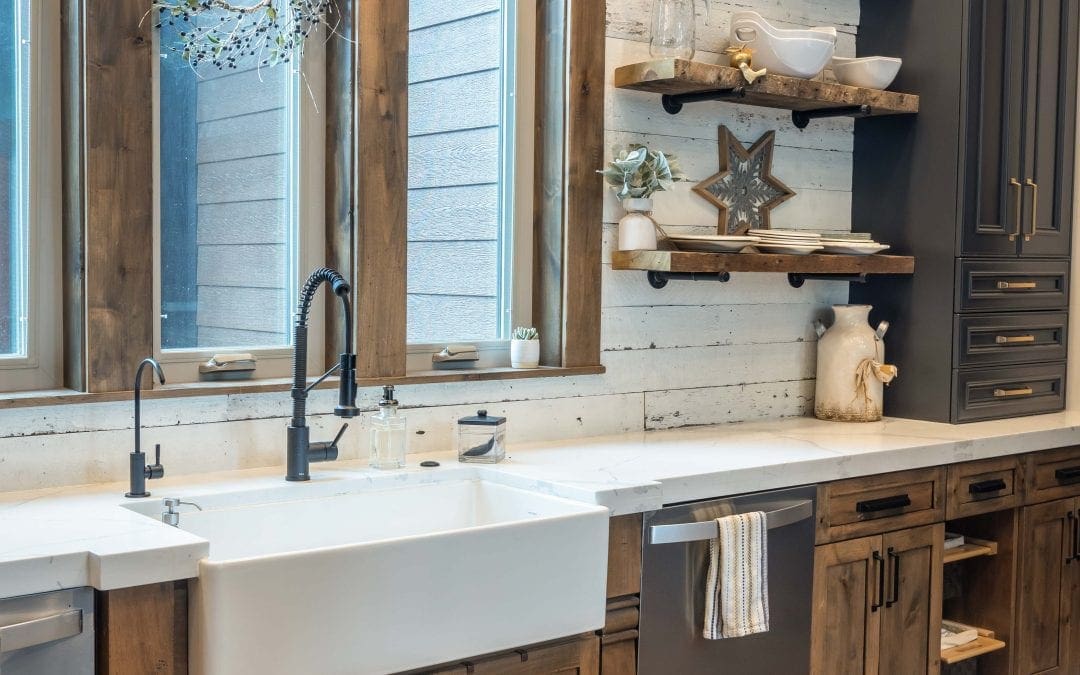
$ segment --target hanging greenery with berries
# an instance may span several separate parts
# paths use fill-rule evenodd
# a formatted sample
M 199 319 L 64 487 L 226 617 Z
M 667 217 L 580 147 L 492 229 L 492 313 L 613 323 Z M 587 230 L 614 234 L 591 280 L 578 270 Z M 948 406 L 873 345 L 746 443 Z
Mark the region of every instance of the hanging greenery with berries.
M 245 5 L 223 0 L 154 0 L 151 11 L 157 13 L 156 27 L 169 26 L 178 37 L 176 44 L 163 44 L 162 48 L 178 54 L 194 69 L 204 66 L 224 70 L 236 69 L 245 66 L 273 66 L 281 63 L 298 62 L 302 56 L 305 42 L 320 25 L 326 25 L 333 33 L 338 16 L 335 0 L 247 0 Z

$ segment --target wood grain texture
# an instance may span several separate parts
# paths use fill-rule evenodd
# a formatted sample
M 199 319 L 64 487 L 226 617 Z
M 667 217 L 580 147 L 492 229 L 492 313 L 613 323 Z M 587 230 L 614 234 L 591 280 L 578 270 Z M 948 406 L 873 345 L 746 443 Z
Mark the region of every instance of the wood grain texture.
M 734 68 L 679 59 L 663 59 L 622 66 L 616 69 L 614 84 L 618 88 L 664 94 L 683 94 L 744 87 L 745 93 L 740 102 L 744 104 L 795 110 L 810 110 L 861 105 L 871 106 L 871 116 L 918 113 L 920 100 L 917 95 L 847 86 L 836 83 L 767 74 L 748 86 L 740 70 Z
M 945 467 L 936 467 L 837 481 L 819 486 L 818 499 L 817 542 L 822 543 L 942 522 L 945 516 Z M 894 496 L 907 496 L 911 502 L 909 506 L 870 512 L 859 512 L 858 503 Z
M 884 534 L 882 542 L 887 569 L 886 578 L 886 602 L 882 611 L 879 662 L 879 673 L 925 673 L 935 675 L 940 672 L 940 635 L 942 612 L 944 523 Z
M 591 635 L 568 640 L 515 650 L 511 653 L 468 660 L 437 669 L 415 672 L 436 675 L 600 675 L 600 639 Z
M 819 273 L 838 274 L 913 274 L 915 262 L 913 257 L 902 256 L 873 255 L 869 256 L 829 255 L 814 254 L 808 255 L 786 255 L 755 253 L 736 253 L 732 254 L 676 251 L 633 251 L 612 251 L 612 268 L 619 270 L 647 270 L 673 272 L 696 272 L 700 273 L 743 272 Z
M 354 0 L 357 38 L 357 103 L 355 136 L 364 153 L 364 170 L 356 176 L 356 257 L 351 276 L 354 281 L 356 314 L 357 363 L 359 377 L 396 377 L 405 375 L 406 345 L 407 209 L 404 188 L 408 181 L 408 3 L 377 0 Z
M 61 56 L 62 102 L 61 120 L 62 134 L 62 252 L 63 284 L 62 294 L 63 352 L 63 385 L 72 390 L 83 391 L 87 390 L 85 311 L 86 288 L 85 283 L 85 204 L 83 199 L 85 175 L 85 139 L 83 81 L 85 62 L 83 24 L 83 0 L 64 0 L 60 3 L 62 30 Z
M 881 608 L 874 609 L 883 601 L 879 594 L 878 582 L 881 571 L 882 541 L 880 535 L 820 546 L 815 549 L 810 672 L 814 675 L 872 675 L 878 673 L 881 621 Z
M 79 44 L 70 36 L 65 47 L 81 51 L 65 55 L 66 96 L 82 96 L 81 119 L 74 119 L 75 103 L 67 104 L 67 140 L 78 144 L 65 150 L 65 195 L 80 202 L 65 207 L 66 232 L 78 240 L 81 228 L 82 256 L 69 245 L 65 265 L 69 274 L 67 293 L 69 308 L 78 301 L 79 289 L 73 284 L 82 269 L 85 322 L 81 339 L 72 319 L 67 319 L 70 358 L 78 365 L 67 367 L 67 381 L 90 392 L 109 392 L 129 389 L 139 360 L 153 353 L 152 268 L 153 174 L 152 153 L 145 151 L 153 133 L 151 67 L 154 56 L 150 38 L 151 22 L 141 22 L 147 7 L 142 0 L 85 0 L 67 3 L 68 21 L 78 20 Z
M 1060 478 L 1058 472 L 1080 469 L 1080 447 L 1070 447 L 1026 455 L 1024 459 L 1026 484 L 1025 504 L 1033 504 L 1075 496 L 1080 496 L 1080 481 L 1072 481 Z
M 188 671 L 188 632 L 187 581 L 180 581 L 128 588 L 98 593 L 97 639 L 97 672 L 103 675 L 185 675 Z
M 1023 472 L 1023 460 L 1018 455 L 987 460 L 950 465 L 947 469 L 946 513 L 949 520 L 985 513 L 1016 508 L 1023 503 L 1025 483 Z M 972 485 L 1000 480 L 1002 487 L 989 492 L 972 492 Z
M 643 523 L 641 513 L 613 517 L 610 522 L 608 554 L 607 595 L 609 599 L 641 593 L 641 582 L 642 532 Z

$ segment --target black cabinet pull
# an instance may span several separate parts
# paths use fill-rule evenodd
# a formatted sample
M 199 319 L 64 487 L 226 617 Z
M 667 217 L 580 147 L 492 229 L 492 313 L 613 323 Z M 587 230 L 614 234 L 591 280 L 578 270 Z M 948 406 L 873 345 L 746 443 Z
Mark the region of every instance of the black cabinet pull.
M 911 498 L 906 494 L 857 502 L 855 510 L 859 513 L 870 513 L 906 507 L 911 505 Z
M 1068 484 L 1080 482 L 1080 466 L 1072 467 L 1057 469 L 1055 472 L 1055 476 L 1059 483 L 1064 483 Z
M 1065 564 L 1069 565 L 1077 558 L 1077 543 L 1076 539 L 1077 533 L 1076 525 L 1077 521 L 1076 515 L 1072 512 L 1067 513 L 1067 527 L 1069 542 L 1068 549 L 1065 555 Z
M 1007 485 L 1003 479 L 991 479 L 970 483 L 968 490 L 971 495 L 978 495 L 996 492 L 1006 489 Z
M 892 561 L 893 565 L 892 574 L 892 589 L 891 596 L 885 604 L 886 608 L 892 607 L 899 600 L 900 574 L 900 555 L 896 553 L 892 547 L 889 547 L 887 551 L 888 558 Z
M 871 604 L 871 611 L 876 612 L 882 607 L 885 591 L 885 562 L 879 551 L 874 551 L 872 557 L 878 575 L 876 596 Z
M 1073 559 L 1080 561 L 1080 512 L 1078 512 L 1076 517 L 1073 520 L 1073 544 L 1074 554 Z

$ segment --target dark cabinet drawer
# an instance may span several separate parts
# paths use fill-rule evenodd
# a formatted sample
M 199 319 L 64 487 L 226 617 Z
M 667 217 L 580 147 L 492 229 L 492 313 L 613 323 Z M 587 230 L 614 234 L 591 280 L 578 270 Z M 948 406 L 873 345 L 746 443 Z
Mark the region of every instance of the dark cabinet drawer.
M 1064 362 L 1059 363 L 964 370 L 953 370 L 953 422 L 965 422 L 1053 412 L 1063 410 L 1066 367 Z
M 1068 314 L 1053 312 L 1033 312 L 992 315 L 962 315 L 955 318 L 956 345 L 954 355 L 954 363 L 961 367 L 1003 365 L 1022 363 L 1065 361 L 1066 355 Z
M 957 266 L 956 296 L 956 312 L 1015 310 L 1065 310 L 1068 305 L 1068 261 L 1021 261 L 961 260 Z

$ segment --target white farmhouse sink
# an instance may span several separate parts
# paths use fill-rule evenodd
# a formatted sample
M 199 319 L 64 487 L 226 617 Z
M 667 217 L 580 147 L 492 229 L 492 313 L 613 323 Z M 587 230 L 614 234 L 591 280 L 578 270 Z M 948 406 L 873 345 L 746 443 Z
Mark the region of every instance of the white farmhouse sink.
M 183 511 L 179 526 L 210 541 L 210 557 L 203 560 L 191 596 L 191 657 L 193 673 L 216 674 L 257 673 L 387 673 L 421 667 L 597 629 L 604 623 L 608 510 L 483 481 L 461 479 L 389 489 L 372 489 L 296 501 L 276 501 L 212 508 L 210 500 L 197 499 L 204 512 Z

